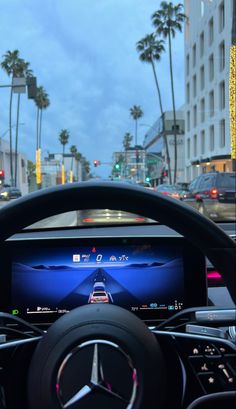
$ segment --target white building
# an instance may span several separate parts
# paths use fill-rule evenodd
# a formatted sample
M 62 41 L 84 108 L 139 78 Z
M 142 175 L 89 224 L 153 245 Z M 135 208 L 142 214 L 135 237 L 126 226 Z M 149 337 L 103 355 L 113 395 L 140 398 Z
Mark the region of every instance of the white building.
M 41 164 L 42 180 L 42 187 L 48 187 L 56 185 L 61 183 L 61 177 L 62 157 L 61 153 L 50 154 L 49 152 L 48 157 L 45 157 Z M 72 169 L 73 175 L 73 181 L 79 181 L 83 180 L 83 165 L 82 161 L 77 161 L 71 153 L 69 153 L 64 155 L 65 177 L 65 181 L 67 184 L 70 180 L 70 172 Z
M 185 13 L 188 17 L 185 27 L 185 140 L 185 169 L 186 181 L 190 181 L 201 173 L 213 170 L 220 171 L 232 171 L 231 149 L 229 103 L 229 57 L 231 41 L 233 0 L 185 0 Z
M 112 158 L 112 175 L 118 178 L 129 179 L 135 182 L 144 182 L 145 180 L 146 172 L 145 151 L 141 145 L 136 147 L 130 147 L 128 150 L 120 152 L 114 152 Z M 118 167 L 116 170 L 116 165 Z
M 174 136 L 173 132 L 174 126 L 173 111 L 166 111 L 164 114 L 164 133 L 163 130 L 163 122 L 161 117 L 156 121 L 146 134 L 145 137 L 143 146 L 146 151 L 146 162 L 147 166 L 146 173 L 150 177 L 152 184 L 156 185 L 164 182 L 169 183 L 168 166 L 166 147 L 163 136 L 165 132 L 169 152 L 172 181 L 173 184 L 174 176 Z M 177 142 L 177 174 L 176 183 L 180 183 L 184 182 L 184 127 L 184 111 L 181 109 L 176 111 Z M 162 176 L 166 174 L 168 176 Z
M 21 191 L 23 195 L 28 193 L 28 189 L 27 168 L 27 160 L 26 156 L 22 153 L 18 152 L 17 159 L 17 178 L 16 185 Z M 4 180 L 4 184 L 11 185 L 10 168 L 10 151 L 9 142 L 4 139 L 0 137 L 0 169 L 3 170 L 5 175 Z M 13 178 L 15 175 L 15 154 L 13 150 L 12 160 L 13 162 Z

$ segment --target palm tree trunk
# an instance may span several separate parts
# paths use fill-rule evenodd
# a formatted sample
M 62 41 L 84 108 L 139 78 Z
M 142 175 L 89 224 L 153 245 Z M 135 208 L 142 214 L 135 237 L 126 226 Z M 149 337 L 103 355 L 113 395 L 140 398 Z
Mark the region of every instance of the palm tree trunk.
M 37 108 L 37 112 L 36 125 L 36 150 L 40 149 L 39 148 L 39 108 Z
M 39 126 L 39 148 L 41 148 L 41 137 L 42 123 L 42 107 L 40 110 Z
M 17 111 L 16 128 L 15 145 L 15 172 L 14 185 L 16 188 L 17 184 L 17 173 L 18 155 L 18 138 L 19 124 L 19 120 L 20 102 L 20 93 L 18 94 L 17 107 Z
M 171 80 L 172 100 L 173 109 L 174 123 L 174 155 L 175 159 L 174 166 L 174 184 L 176 183 L 177 171 L 177 140 L 176 119 L 175 100 L 174 90 L 173 77 L 172 58 L 171 39 L 170 32 L 170 30 L 168 34 L 169 46 L 169 54 L 170 72 Z
M 13 159 L 12 142 L 12 106 L 13 92 L 13 88 L 11 87 L 10 95 L 9 112 L 9 133 L 10 151 L 10 183 L 12 187 L 13 185 Z
M 167 138 L 165 131 L 165 125 L 164 114 L 162 104 L 162 100 L 159 85 L 158 81 L 154 64 L 153 60 L 151 60 L 154 76 L 155 81 L 158 94 L 160 110 L 161 112 L 162 121 L 163 131 L 163 137 L 165 145 L 168 165 L 169 183 L 172 184 L 171 166 L 170 161 L 169 150 Z
M 135 119 L 135 146 L 137 146 L 137 119 Z

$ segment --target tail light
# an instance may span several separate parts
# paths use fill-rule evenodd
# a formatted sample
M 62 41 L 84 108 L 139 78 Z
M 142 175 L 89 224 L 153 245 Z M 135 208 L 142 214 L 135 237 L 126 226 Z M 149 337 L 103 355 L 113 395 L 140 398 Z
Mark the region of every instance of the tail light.
M 213 187 L 210 191 L 210 195 L 212 199 L 217 199 L 218 197 L 218 193 L 219 195 L 218 189 L 214 188 Z

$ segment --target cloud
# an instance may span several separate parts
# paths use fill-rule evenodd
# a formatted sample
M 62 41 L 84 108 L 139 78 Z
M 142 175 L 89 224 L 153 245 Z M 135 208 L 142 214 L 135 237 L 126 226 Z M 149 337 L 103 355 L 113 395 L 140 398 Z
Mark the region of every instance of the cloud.
M 42 142 L 44 151 L 58 152 L 62 149 L 57 138 L 62 128 L 67 128 L 70 133 L 69 145 L 76 144 L 80 152 L 90 160 L 99 159 L 107 163 L 111 162 L 113 151 L 121 148 L 123 136 L 127 131 L 133 133 L 134 125 L 128 109 L 134 104 L 140 105 L 145 114 L 141 121 L 150 125 L 157 119 L 159 112 L 154 80 L 149 66 L 140 62 L 135 48 L 136 42 L 146 34 L 153 31 L 149 17 L 158 7 L 160 2 L 155 0 L 12 0 L 1 0 L 0 31 L 1 42 L 0 47 L 0 57 L 8 50 L 19 49 L 22 57 L 29 61 L 37 77 L 38 85 L 43 85 L 48 93 L 51 105 L 43 114 L 43 129 Z M 21 121 L 26 124 L 20 128 L 20 147 L 32 160 L 35 154 L 36 110 L 33 102 L 22 96 L 21 113 Z M 182 105 L 184 101 L 183 72 L 183 35 L 177 35 L 174 47 L 174 76 L 179 80 L 175 82 L 176 106 Z M 165 109 L 172 109 L 169 75 L 168 54 L 166 52 L 157 68 Z M 0 136 L 8 127 L 9 90 L 0 89 Z M 0 84 L 9 82 L 7 76 L 0 70 Z M 103 166 L 98 171 L 103 175 L 108 175 L 111 168 Z M 142 141 L 147 128 L 139 127 L 139 140 Z

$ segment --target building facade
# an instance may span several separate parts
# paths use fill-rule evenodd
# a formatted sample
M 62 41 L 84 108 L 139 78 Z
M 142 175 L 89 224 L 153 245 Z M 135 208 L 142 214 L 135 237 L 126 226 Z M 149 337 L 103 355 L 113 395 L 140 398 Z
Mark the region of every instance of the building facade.
M 129 179 L 135 182 L 144 182 L 146 177 L 146 158 L 145 151 L 141 145 L 136 147 L 131 147 L 127 150 L 122 152 L 114 152 L 112 158 L 112 176 L 116 178 Z
M 17 178 L 16 185 L 21 191 L 23 195 L 28 193 L 28 189 L 27 166 L 27 160 L 26 156 L 22 153 L 18 151 L 17 158 Z M 9 142 L 0 137 L 0 170 L 3 170 L 4 174 L 4 184 L 11 185 L 10 168 L 10 149 Z M 13 175 L 15 175 L 15 152 L 13 151 L 12 159 L 13 161 Z
M 170 161 L 171 179 L 174 180 L 174 163 L 175 159 L 174 150 L 175 146 L 173 130 L 174 128 L 173 111 L 166 111 L 164 114 L 164 131 L 163 128 L 163 121 L 161 117 L 156 121 L 146 134 L 145 136 L 143 145 L 146 152 L 146 173 L 150 178 L 153 185 L 157 185 L 161 183 L 169 183 L 170 178 L 168 172 L 168 166 L 167 151 L 164 139 L 164 134 L 166 137 L 169 153 Z M 176 183 L 180 183 L 184 182 L 184 132 L 185 127 L 184 120 L 184 111 L 181 109 L 176 111 L 177 141 L 177 176 Z
M 204 0 L 185 0 L 185 13 L 188 18 L 185 24 L 185 131 L 185 173 L 186 181 L 190 181 L 202 173 L 210 171 L 232 171 L 230 126 L 229 103 L 229 67 L 232 25 L 233 0 L 216 0 L 212 1 Z
M 45 157 L 41 164 L 42 180 L 42 187 L 44 188 L 56 185 L 57 184 L 61 184 L 61 179 L 62 173 L 61 175 L 62 163 L 62 154 L 60 153 L 51 154 L 49 153 L 47 157 Z M 69 154 L 64 154 L 65 178 L 65 182 L 68 183 L 70 182 L 70 172 L 73 171 L 73 181 L 81 181 L 85 179 L 83 172 L 83 165 L 82 161 L 77 161 L 71 153 L 67 153 Z

